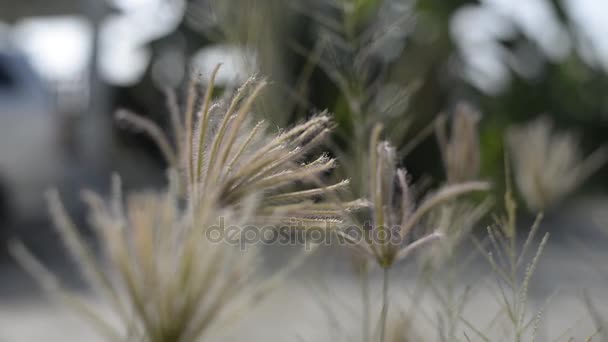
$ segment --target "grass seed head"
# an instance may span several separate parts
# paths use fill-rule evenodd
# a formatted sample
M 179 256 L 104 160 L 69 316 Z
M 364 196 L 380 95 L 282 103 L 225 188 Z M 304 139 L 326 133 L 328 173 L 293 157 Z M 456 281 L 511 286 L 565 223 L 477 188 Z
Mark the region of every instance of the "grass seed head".
M 585 180 L 608 160 L 608 149 L 600 148 L 584 159 L 582 154 L 577 137 L 571 133 L 555 131 L 551 120 L 547 117 L 542 117 L 529 123 L 511 128 L 507 133 L 507 141 L 511 158 L 513 162 L 515 180 L 529 210 L 536 212 L 543 211 L 555 205 L 569 195 Z

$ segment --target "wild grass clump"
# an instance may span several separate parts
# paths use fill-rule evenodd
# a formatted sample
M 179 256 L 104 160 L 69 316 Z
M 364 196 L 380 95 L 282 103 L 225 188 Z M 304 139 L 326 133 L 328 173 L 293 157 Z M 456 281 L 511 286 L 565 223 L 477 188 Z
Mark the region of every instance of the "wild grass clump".
M 170 181 L 167 190 L 129 194 L 124 201 L 118 177 L 115 181 L 110 202 L 91 192 L 85 192 L 84 197 L 90 208 L 91 225 L 103 251 L 101 259 L 96 256 L 65 211 L 56 192 L 50 194 L 49 201 L 52 217 L 64 244 L 93 288 L 107 299 L 122 326 L 114 327 L 76 296 L 65 291 L 58 280 L 39 263 L 22 245 L 16 244 L 13 249 L 19 260 L 53 294 L 64 298 L 91 317 L 101 333 L 110 340 L 172 341 L 195 341 L 217 332 L 268 294 L 270 288 L 287 270 L 281 270 L 269 279 L 257 279 L 259 259 L 254 248 L 245 252 L 225 243 L 212 243 L 208 234 L 213 227 L 220 234 L 229 234 L 223 227 L 243 227 L 253 224 L 276 226 L 296 224 L 300 227 L 330 227 L 342 221 L 343 214 L 365 205 L 365 201 L 340 202 L 336 193 L 349 185 L 347 180 L 324 186 L 321 175 L 335 167 L 335 160 L 324 154 L 308 162 L 306 157 L 328 134 L 334 125 L 326 114 L 320 114 L 301 124 L 278 134 L 268 135 L 262 122 L 252 125 L 248 118 L 256 98 L 266 84 L 253 78 L 243 85 L 229 101 L 212 102 L 213 83 L 217 67 L 198 107 L 194 85 L 188 95 L 184 118 L 179 115 L 174 98 L 169 97 L 175 140 L 171 141 L 156 124 L 140 116 L 122 111 L 118 117 L 149 134 L 157 143 L 169 163 Z M 239 240 L 240 231 L 233 231 L 223 240 Z M 319 201 L 329 192 L 335 200 L 329 202 Z M 294 184 L 312 184 L 312 187 L 296 188 Z
M 49 193 L 49 201 L 53 220 L 66 247 L 89 283 L 110 306 L 114 322 L 117 318 L 121 326 L 115 326 L 93 310 L 81 299 L 63 290 L 56 279 L 49 273 L 21 246 L 15 250 L 17 256 L 51 293 L 68 299 L 81 312 L 85 309 L 100 333 L 109 340 L 148 341 L 193 341 L 219 333 L 247 309 L 251 308 L 268 293 L 267 284 L 255 280 L 260 260 L 254 250 L 243 252 L 233 246 L 211 242 L 204 231 L 217 224 L 220 217 L 229 224 L 240 225 L 248 219 L 248 210 L 222 210 L 221 214 L 212 202 L 204 202 L 194 208 L 182 208 L 175 181 L 167 191 L 136 193 L 123 198 L 118 178 L 114 179 L 112 198 L 109 202 L 91 192 L 85 192 L 84 196 L 90 210 L 90 222 L 96 237 L 102 246 L 103 258 L 98 260 L 64 209 L 56 192 Z

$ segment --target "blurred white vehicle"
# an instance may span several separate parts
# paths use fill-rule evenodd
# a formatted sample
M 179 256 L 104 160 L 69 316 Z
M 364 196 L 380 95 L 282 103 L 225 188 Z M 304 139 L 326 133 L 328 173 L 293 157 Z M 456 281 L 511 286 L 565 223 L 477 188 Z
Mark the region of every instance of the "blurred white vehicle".
M 53 184 L 57 178 L 60 164 L 59 123 L 53 109 L 52 98 L 23 56 L 13 52 L 0 50 L 0 198 L 0 215 L 21 219 L 28 219 L 44 213 L 44 190 Z

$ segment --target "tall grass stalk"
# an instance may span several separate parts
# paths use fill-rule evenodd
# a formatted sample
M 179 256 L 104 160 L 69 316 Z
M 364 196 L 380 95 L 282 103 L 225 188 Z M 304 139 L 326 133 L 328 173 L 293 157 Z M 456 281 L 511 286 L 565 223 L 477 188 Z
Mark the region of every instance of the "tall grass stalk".
M 528 315 L 528 292 L 532 278 L 537 268 L 541 256 L 548 241 L 549 233 L 545 233 L 530 260 L 526 262 L 528 255 L 540 226 L 543 216 L 542 212 L 538 214 L 523 244 L 519 247 L 517 233 L 517 206 L 513 197 L 508 159 L 507 157 L 505 165 L 506 171 L 505 216 L 496 220 L 496 225 L 487 229 L 489 242 L 492 248 L 489 252 L 478 241 L 476 244 L 488 261 L 497 278 L 497 283 L 500 295 L 500 303 L 505 313 L 509 324 L 512 341 L 517 342 L 522 342 L 526 333 L 530 333 L 533 341 L 537 335 L 538 322 L 542 317 L 543 309 L 532 315 Z M 481 331 L 477 330 L 478 336 L 488 339 Z
M 382 293 L 382 306 L 380 318 L 380 342 L 385 342 L 385 338 L 387 326 L 387 321 L 389 302 L 389 280 L 390 268 L 383 268 Z
M 383 269 L 382 302 L 382 308 L 377 330 L 380 334 L 380 340 L 384 340 L 389 306 L 389 274 L 394 265 L 407 258 L 417 250 L 427 248 L 434 242 L 442 238 L 443 234 L 435 227 L 428 233 L 419 237 L 413 236 L 414 230 L 428 213 L 453 199 L 472 192 L 481 191 L 487 191 L 490 187 L 489 183 L 476 181 L 444 186 L 417 205 L 410 189 L 404 169 L 397 168 L 395 150 L 389 143 L 380 141 L 381 126 L 377 126 L 374 130 L 370 142 L 369 172 L 370 176 L 369 188 L 371 228 L 357 222 L 356 217 L 350 217 L 358 225 L 365 238 L 353 241 L 350 236 L 338 228 L 337 233 L 341 236 L 365 257 L 371 258 L 375 263 Z M 366 281 L 362 281 L 363 296 L 366 296 Z M 364 310 L 368 309 L 364 298 Z M 367 315 L 364 311 L 363 318 Z
M 362 306 L 361 324 L 362 330 L 362 334 L 361 338 L 363 342 L 369 342 L 370 336 L 370 332 L 369 323 L 371 319 L 371 307 L 370 286 L 370 282 L 369 261 L 364 258 L 361 261 L 359 257 L 357 260 L 361 264 L 358 270 L 360 279 L 361 294 Z

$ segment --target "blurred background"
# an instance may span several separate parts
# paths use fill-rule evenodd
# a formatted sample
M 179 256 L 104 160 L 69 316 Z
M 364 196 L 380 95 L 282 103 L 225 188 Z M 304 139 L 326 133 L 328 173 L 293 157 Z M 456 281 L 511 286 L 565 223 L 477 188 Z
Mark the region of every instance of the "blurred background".
M 482 175 L 491 179 L 503 180 L 503 137 L 506 126 L 549 114 L 558 126 L 579 132 L 585 153 L 608 142 L 608 0 L 131 0 L 0 0 L 0 234 L 2 245 L 0 277 L 0 299 L 12 300 L 34 287 L 12 267 L 4 245 L 12 238 L 22 239 L 39 254 L 61 265 L 63 256 L 49 227 L 43 192 L 50 187 L 59 187 L 69 211 L 82 221 L 84 214 L 78 191 L 84 187 L 105 192 L 112 172 L 120 173 L 129 189 L 163 185 L 165 164 L 151 139 L 113 120 L 117 108 L 127 108 L 164 124 L 168 119 L 163 91 L 174 88 L 182 101 L 188 80 L 193 74 L 205 79 L 217 63 L 223 63 L 217 82 L 221 88 L 233 89 L 254 72 L 272 81 L 256 113 L 277 127 L 285 127 L 326 108 L 335 115 L 338 126 L 335 142 L 356 161 L 368 138 L 367 128 L 375 121 L 387 122 L 387 133 L 400 149 L 403 162 L 415 178 L 439 179 L 443 173 L 432 127 L 435 116 L 465 101 L 481 112 Z M 588 182 L 581 196 L 602 199 L 607 187 L 604 168 Z M 593 210 L 597 201 L 583 207 Z

